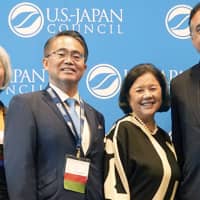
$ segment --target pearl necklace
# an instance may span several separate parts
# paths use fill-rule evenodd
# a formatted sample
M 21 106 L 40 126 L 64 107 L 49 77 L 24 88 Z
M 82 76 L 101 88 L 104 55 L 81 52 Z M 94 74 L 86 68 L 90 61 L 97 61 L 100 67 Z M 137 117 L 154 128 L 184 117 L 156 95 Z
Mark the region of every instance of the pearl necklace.
M 131 115 L 133 116 L 131 117 L 134 117 L 146 130 L 148 132 L 152 135 L 155 135 L 158 129 L 156 123 L 154 126 L 154 130 L 149 129 L 143 121 L 133 112 Z

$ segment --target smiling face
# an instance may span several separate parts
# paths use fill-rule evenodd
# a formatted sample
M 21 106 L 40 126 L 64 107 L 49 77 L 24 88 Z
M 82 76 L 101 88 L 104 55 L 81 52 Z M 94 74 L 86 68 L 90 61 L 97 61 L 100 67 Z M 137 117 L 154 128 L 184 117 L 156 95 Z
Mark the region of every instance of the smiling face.
M 86 68 L 86 65 L 84 61 L 84 57 L 77 61 L 77 60 L 73 58 L 74 51 L 76 53 L 80 53 L 80 55 L 85 54 L 84 49 L 80 42 L 72 37 L 68 36 L 61 36 L 56 38 L 51 42 L 50 47 L 48 50 L 47 55 L 43 60 L 43 64 L 44 68 L 48 71 L 49 75 L 49 81 L 56 86 L 62 90 L 66 91 L 70 89 L 69 88 L 77 90 L 79 80 L 80 80 Z M 63 50 L 66 52 L 68 52 L 64 57 L 52 52 L 60 52 L 57 50 Z
M 162 103 L 162 94 L 161 87 L 158 81 L 152 73 L 148 72 L 147 72 L 136 79 L 132 85 L 129 91 L 129 102 L 130 106 L 139 118 L 145 122 L 146 121 L 153 120 L 155 112 L 159 109 Z

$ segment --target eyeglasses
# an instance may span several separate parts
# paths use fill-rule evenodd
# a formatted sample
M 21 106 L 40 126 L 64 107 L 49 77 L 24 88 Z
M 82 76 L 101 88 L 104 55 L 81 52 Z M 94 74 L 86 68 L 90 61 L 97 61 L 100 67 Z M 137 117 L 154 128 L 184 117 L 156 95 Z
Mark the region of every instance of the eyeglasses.
M 71 52 L 66 49 L 60 49 L 56 50 L 52 52 L 45 56 L 47 57 L 51 57 L 49 56 L 55 55 L 57 59 L 63 59 L 67 57 L 67 56 L 71 56 L 70 57 L 72 60 L 77 62 L 84 58 L 84 55 L 81 53 L 77 51 L 71 51 Z

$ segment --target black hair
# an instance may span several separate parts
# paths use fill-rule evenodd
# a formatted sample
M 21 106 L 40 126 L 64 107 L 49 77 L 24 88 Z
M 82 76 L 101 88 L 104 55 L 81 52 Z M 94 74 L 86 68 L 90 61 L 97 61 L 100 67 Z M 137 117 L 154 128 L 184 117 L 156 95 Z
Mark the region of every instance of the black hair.
M 64 31 L 58 32 L 57 34 L 47 40 L 44 46 L 44 57 L 46 57 L 47 53 L 49 50 L 51 44 L 53 40 L 61 36 L 69 36 L 79 41 L 82 46 L 83 46 L 84 50 L 84 60 L 86 63 L 88 56 L 88 52 L 89 54 L 87 44 L 84 38 L 78 31 L 70 30 L 66 30 Z
M 137 78 L 144 74 L 148 72 L 152 73 L 158 81 L 161 87 L 162 95 L 162 103 L 158 111 L 159 112 L 163 112 L 169 110 L 170 106 L 170 99 L 169 92 L 167 84 L 165 77 L 160 70 L 150 63 L 145 63 L 143 64 L 139 64 L 134 67 L 131 69 L 130 70 L 126 76 L 122 84 L 119 97 L 119 106 L 125 114 L 132 112 L 132 108 L 130 107 L 129 100 L 129 91 L 131 87 Z
M 191 21 L 193 17 L 197 12 L 198 11 L 200 10 L 200 2 L 196 4 L 193 8 L 190 13 L 190 14 L 188 23 L 190 28 L 191 25 Z

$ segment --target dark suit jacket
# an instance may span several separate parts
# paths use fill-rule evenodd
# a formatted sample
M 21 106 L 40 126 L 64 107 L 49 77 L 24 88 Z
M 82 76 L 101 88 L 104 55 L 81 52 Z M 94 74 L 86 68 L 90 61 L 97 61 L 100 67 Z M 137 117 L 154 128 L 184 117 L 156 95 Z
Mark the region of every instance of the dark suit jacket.
M 200 65 L 197 64 L 176 77 L 176 78 L 172 80 L 171 85 L 172 114 L 172 136 L 175 147 L 182 172 L 182 179 L 178 191 L 178 200 L 199 200 L 200 198 L 200 140 Z
M 4 151 L 6 175 L 9 195 L 11 200 L 84 200 L 103 200 L 103 151 L 104 125 L 104 119 L 102 115 L 89 105 L 84 103 L 85 114 L 90 127 L 91 135 L 91 142 L 86 157 L 91 160 L 88 182 L 86 190 L 86 195 L 70 191 L 64 190 L 63 185 L 65 162 L 65 158 L 66 154 L 75 154 L 76 150 L 76 144 L 75 139 L 70 129 L 65 122 L 63 117 L 52 100 L 48 93 L 44 90 L 39 92 L 32 93 L 15 96 L 11 101 L 8 111 L 5 135 L 5 151 Z

